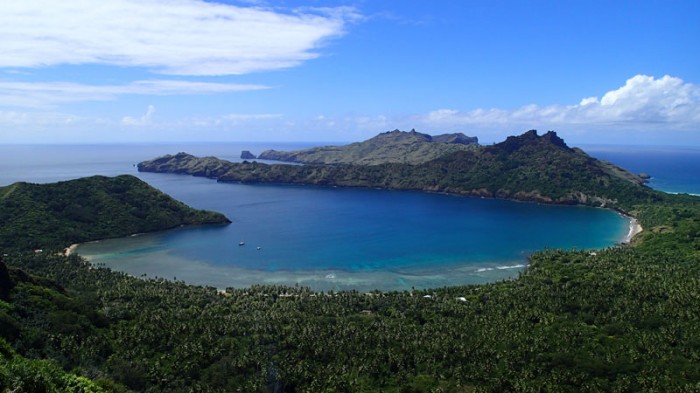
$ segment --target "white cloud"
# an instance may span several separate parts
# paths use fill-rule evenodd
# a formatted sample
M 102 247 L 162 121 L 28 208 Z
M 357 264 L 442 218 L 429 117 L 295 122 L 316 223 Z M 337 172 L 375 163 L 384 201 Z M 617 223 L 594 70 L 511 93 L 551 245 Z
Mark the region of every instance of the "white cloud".
M 121 95 L 188 95 L 221 93 L 267 89 L 268 87 L 261 85 L 196 82 L 173 80 L 142 80 L 123 85 L 91 85 L 61 82 L 8 82 L 0 81 L 0 105 L 4 106 L 27 107 L 44 107 L 71 102 L 109 100 L 114 99 Z
M 41 67 L 65 64 L 99 64 L 146 67 L 157 73 L 180 75 L 231 75 L 291 67 L 318 56 L 318 50 L 327 39 L 342 35 L 346 24 L 358 16 L 350 8 L 310 9 L 287 14 L 271 8 L 245 7 L 193 0 L 113 0 L 105 1 L 83 0 L 28 0 L 24 1 L 3 1 L 0 5 L 0 67 Z
M 150 125 L 152 121 L 153 116 L 155 113 L 155 108 L 153 105 L 149 105 L 146 112 L 143 116 L 136 118 L 127 116 L 122 118 L 121 124 L 128 126 L 141 126 Z
M 681 79 L 667 75 L 657 79 L 651 76 L 637 75 L 626 81 L 624 86 L 606 93 L 599 99 L 595 97 L 584 98 L 576 105 L 554 105 L 542 107 L 533 104 L 515 109 L 477 109 L 469 111 L 462 111 L 451 109 L 439 109 L 418 117 L 416 121 L 431 127 L 484 126 L 537 127 L 544 128 L 553 127 L 557 128 L 573 126 L 600 127 L 620 126 L 646 128 L 662 126 L 671 129 L 697 129 L 700 125 L 700 86 L 685 82 Z
M 282 117 L 282 114 L 244 114 L 236 113 L 234 114 L 229 114 L 222 116 L 222 119 L 227 120 L 254 120 L 269 119 L 273 119 Z
M 247 126 L 266 123 L 267 125 L 271 121 L 282 118 L 283 114 L 267 113 L 231 113 L 217 116 L 201 116 L 189 117 L 167 123 L 162 123 L 159 125 L 174 128 L 179 128 L 190 129 L 194 127 L 199 128 L 224 129 L 243 125 Z
M 0 111 L 0 125 L 9 126 L 33 126 L 70 125 L 82 121 L 83 119 L 77 116 L 69 114 L 52 112 L 41 112 L 37 113 L 10 111 Z

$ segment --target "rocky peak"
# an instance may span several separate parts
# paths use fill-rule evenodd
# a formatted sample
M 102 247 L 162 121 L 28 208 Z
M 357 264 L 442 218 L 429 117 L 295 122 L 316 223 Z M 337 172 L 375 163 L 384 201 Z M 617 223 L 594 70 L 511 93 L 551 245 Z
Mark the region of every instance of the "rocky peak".
M 555 146 L 560 148 L 569 149 L 563 139 L 557 136 L 556 132 L 552 131 L 549 131 L 541 136 L 538 135 L 536 130 L 530 130 L 518 136 L 509 136 L 505 141 L 490 147 L 489 150 L 502 150 L 509 153 L 520 149 L 526 146 L 540 145 L 544 147 L 547 146 Z

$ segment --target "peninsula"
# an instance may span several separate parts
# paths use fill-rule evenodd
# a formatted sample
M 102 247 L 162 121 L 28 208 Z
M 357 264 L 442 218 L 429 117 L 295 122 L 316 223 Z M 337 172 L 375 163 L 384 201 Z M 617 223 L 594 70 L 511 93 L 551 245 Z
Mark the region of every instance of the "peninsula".
M 17 183 L 0 188 L 0 215 L 2 222 L 0 229 L 0 249 L 27 249 L 62 248 L 70 244 L 108 238 L 122 237 L 137 233 L 160 231 L 185 225 L 222 224 L 231 222 L 220 213 L 195 210 L 174 199 L 131 175 L 112 177 L 97 176 L 49 184 Z
M 367 141 L 338 148 L 317 148 L 290 156 L 276 155 L 297 161 L 310 160 L 315 163 L 304 165 L 271 165 L 255 162 L 234 163 L 212 157 L 198 158 L 185 153 L 170 155 L 139 163 L 138 170 L 148 172 L 177 173 L 213 178 L 223 182 L 310 184 L 317 185 L 355 187 L 375 187 L 403 190 L 416 190 L 562 204 L 579 204 L 615 208 L 639 193 L 655 199 L 656 192 L 644 186 L 644 179 L 608 162 L 595 159 L 579 149 L 570 147 L 552 131 L 539 135 L 532 130 L 518 136 L 514 136 L 492 146 L 480 146 L 473 144 L 431 142 L 423 133 L 394 131 L 382 134 Z M 420 163 L 416 155 L 409 154 L 411 163 L 396 161 L 407 151 L 419 152 L 437 144 L 444 146 L 460 146 L 456 149 L 448 148 Z M 372 165 L 364 164 L 360 146 L 374 146 L 370 151 Z

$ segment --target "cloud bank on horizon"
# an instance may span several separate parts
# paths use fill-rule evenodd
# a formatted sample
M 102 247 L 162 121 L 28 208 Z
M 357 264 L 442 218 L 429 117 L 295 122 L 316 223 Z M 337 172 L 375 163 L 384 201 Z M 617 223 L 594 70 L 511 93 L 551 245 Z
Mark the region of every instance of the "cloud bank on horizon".
M 603 135 L 616 132 L 675 132 L 700 146 L 700 105 L 700 85 L 682 79 L 681 75 L 630 73 L 619 79 L 620 87 L 606 86 L 594 98 L 582 91 L 577 102 L 486 107 L 453 105 L 449 100 L 405 98 L 417 102 L 407 110 L 397 109 L 401 94 L 368 111 L 365 98 L 387 94 L 382 81 L 402 72 L 400 67 L 385 69 L 374 67 L 364 93 L 353 101 L 339 99 L 358 87 L 352 79 L 353 64 L 345 68 L 343 61 L 356 57 L 370 61 L 377 57 L 375 43 L 412 42 L 408 37 L 392 37 L 379 29 L 389 24 L 401 24 L 401 18 L 382 18 L 353 6 L 295 7 L 270 6 L 268 2 L 247 2 L 187 0 L 111 0 L 103 3 L 89 0 L 30 0 L 0 4 L 0 142 L 161 141 L 169 140 L 356 141 L 390 129 L 416 129 L 430 133 L 459 131 L 495 139 L 528 129 L 553 129 L 573 135 Z M 406 62 L 406 79 L 427 84 L 456 77 L 468 78 L 469 67 L 463 75 L 421 75 Z M 331 84 L 327 94 L 303 95 L 301 90 Z M 327 103 L 337 100 L 345 107 L 329 112 Z M 446 36 L 436 33 L 428 49 Z M 410 44 L 403 54 L 408 58 L 416 54 Z M 474 53 L 487 49 L 472 47 Z
M 420 120 L 426 124 L 437 126 L 483 125 L 506 126 L 536 124 L 557 128 L 574 126 L 605 127 L 615 126 L 632 127 L 672 127 L 676 129 L 698 130 L 700 123 L 700 86 L 685 82 L 679 78 L 666 75 L 660 78 L 646 75 L 636 75 L 626 81 L 625 85 L 617 89 L 606 92 L 601 98 L 595 97 L 583 98 L 578 104 L 568 105 L 554 105 L 543 107 L 534 104 L 511 110 L 503 109 L 477 109 L 465 112 L 452 109 L 441 109 L 432 111 Z

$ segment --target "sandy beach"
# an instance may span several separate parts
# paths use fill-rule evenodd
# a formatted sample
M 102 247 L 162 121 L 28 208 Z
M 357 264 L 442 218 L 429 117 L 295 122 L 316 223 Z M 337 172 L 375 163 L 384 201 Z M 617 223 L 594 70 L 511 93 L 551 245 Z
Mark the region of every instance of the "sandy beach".
M 635 236 L 643 231 L 643 229 L 641 225 L 637 219 L 633 217 L 628 217 L 630 222 L 629 223 L 629 230 L 623 241 L 623 243 L 627 244 L 630 243 Z
M 77 248 L 79 244 L 72 244 L 64 250 L 64 255 L 67 256 L 68 256 L 74 253 Z

